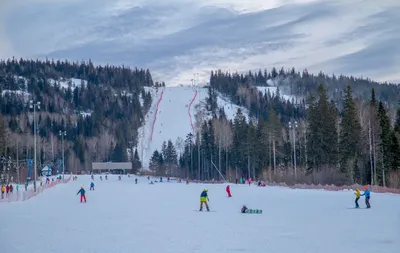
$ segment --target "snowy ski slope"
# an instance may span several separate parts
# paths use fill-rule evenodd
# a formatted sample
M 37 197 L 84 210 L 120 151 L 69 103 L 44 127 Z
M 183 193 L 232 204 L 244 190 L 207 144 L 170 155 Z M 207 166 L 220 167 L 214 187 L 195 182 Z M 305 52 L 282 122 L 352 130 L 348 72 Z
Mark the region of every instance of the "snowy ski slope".
M 210 184 L 158 183 L 149 186 L 147 179 L 139 178 L 138 185 L 134 183 L 134 177 L 123 176 L 120 182 L 115 176 L 110 176 L 108 181 L 100 181 L 97 175 L 95 179 L 95 191 L 89 191 L 90 176 L 79 176 L 78 180 L 56 186 L 25 202 L 13 203 L 0 203 L 0 253 L 90 253 L 189 253 L 193 252 L 204 253 L 339 253 L 398 253 L 400 248 L 400 195 L 372 193 L 371 200 L 372 209 L 364 209 L 363 197 L 360 201 L 361 209 L 353 209 L 354 194 L 350 191 L 332 192 L 320 190 L 294 190 L 286 188 L 272 187 L 259 188 L 253 185 L 231 185 L 232 198 L 226 198 L 225 185 Z M 199 204 L 199 196 L 204 187 L 209 190 L 210 205 L 212 212 L 198 212 Z M 250 208 L 263 209 L 263 214 L 241 214 L 240 209 L 244 203 Z M 87 204 L 81 204 L 76 194 L 82 185 L 87 191 Z
M 148 169 L 149 160 L 156 149 L 161 150 L 162 143 L 171 139 L 175 146 L 178 137 L 185 141 L 187 134 L 191 133 L 195 135 L 196 131 L 196 116 L 197 112 L 201 111 L 203 115 L 202 120 L 211 117 L 205 110 L 205 100 L 207 97 L 207 88 L 195 86 L 178 86 L 176 87 L 148 88 L 145 89 L 151 92 L 153 99 L 151 108 L 145 118 L 145 124 L 138 131 L 139 136 L 137 149 L 143 163 L 143 167 Z M 224 107 L 228 119 L 233 119 L 239 107 L 230 103 L 228 100 L 218 95 L 217 102 L 219 107 Z M 243 112 L 247 117 L 248 114 L 246 109 L 242 108 Z

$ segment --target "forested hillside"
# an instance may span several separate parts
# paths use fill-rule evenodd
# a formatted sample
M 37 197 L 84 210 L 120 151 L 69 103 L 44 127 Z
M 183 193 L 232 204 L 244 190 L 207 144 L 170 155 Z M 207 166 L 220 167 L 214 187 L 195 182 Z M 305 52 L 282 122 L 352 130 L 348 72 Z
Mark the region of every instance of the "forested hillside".
M 293 70 L 289 72 L 271 70 L 248 75 L 226 74 L 219 71 L 211 73 L 207 108 L 214 113 L 214 118 L 204 122 L 196 138 L 190 134 L 186 137 L 184 152 L 179 159 L 182 175 L 194 178 L 211 179 L 219 176 L 218 168 L 227 179 L 233 180 L 238 177 L 253 178 L 290 183 L 352 184 L 356 183 L 400 187 L 400 110 L 398 106 L 400 99 L 400 87 L 393 84 L 378 84 L 369 80 L 350 77 L 328 77 L 322 74 L 315 76 L 309 75 L 305 70 L 301 76 Z M 228 96 L 232 101 L 249 109 L 253 117 L 248 123 L 240 110 L 233 121 L 228 121 L 222 111 L 218 112 L 215 101 L 216 91 Z M 282 85 L 282 90 L 290 86 L 299 100 L 285 101 L 278 94 Z M 279 85 L 276 96 L 268 93 L 264 95 L 256 89 L 255 85 Z M 161 160 L 156 154 L 154 164 Z
M 33 109 L 29 107 L 31 99 L 35 104 L 40 102 L 40 106 L 36 106 L 36 117 L 38 138 L 37 147 L 39 168 L 46 164 L 56 164 L 62 156 L 61 138 L 60 132 L 65 133 L 64 141 L 65 149 L 65 160 L 67 171 L 88 170 L 92 161 L 127 161 L 127 147 L 136 147 L 137 137 L 137 129 L 142 124 L 143 116 L 150 107 L 152 99 L 150 93 L 145 93 L 144 86 L 153 86 L 153 81 L 149 70 L 110 66 L 94 66 L 92 62 L 44 61 L 22 60 L 10 59 L 0 61 L 0 87 L 1 91 L 0 102 L 2 119 L 0 129 L 0 154 L 16 163 L 18 157 L 19 163 L 23 165 L 27 158 L 33 158 Z

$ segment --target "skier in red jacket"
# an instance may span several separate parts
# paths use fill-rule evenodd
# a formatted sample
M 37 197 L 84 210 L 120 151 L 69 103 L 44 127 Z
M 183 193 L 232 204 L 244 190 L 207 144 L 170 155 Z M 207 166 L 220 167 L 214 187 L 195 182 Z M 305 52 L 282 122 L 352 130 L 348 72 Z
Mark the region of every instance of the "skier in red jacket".
M 230 190 L 230 186 L 228 185 L 227 184 L 226 191 L 228 195 L 228 197 L 232 197 L 231 194 Z

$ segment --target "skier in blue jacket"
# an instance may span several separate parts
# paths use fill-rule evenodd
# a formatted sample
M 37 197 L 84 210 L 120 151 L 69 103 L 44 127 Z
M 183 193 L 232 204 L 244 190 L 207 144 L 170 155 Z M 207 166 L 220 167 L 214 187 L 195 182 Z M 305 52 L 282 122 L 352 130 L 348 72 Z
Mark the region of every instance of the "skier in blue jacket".
M 94 190 L 94 186 L 95 186 L 93 182 L 91 182 L 90 186 L 90 190 Z
M 200 210 L 198 211 L 202 211 L 203 207 L 203 205 L 204 203 L 207 209 L 207 211 L 210 211 L 207 201 L 208 200 L 209 202 L 208 194 L 208 190 L 206 189 L 204 189 L 200 196 Z
M 370 205 L 370 190 L 366 187 L 364 187 L 364 193 L 360 196 L 365 196 L 365 201 L 367 208 L 368 208 L 372 207 Z
M 80 201 L 82 204 L 83 199 L 86 204 L 86 202 L 85 191 L 83 187 L 80 187 L 82 188 L 78 191 L 77 195 L 80 194 Z

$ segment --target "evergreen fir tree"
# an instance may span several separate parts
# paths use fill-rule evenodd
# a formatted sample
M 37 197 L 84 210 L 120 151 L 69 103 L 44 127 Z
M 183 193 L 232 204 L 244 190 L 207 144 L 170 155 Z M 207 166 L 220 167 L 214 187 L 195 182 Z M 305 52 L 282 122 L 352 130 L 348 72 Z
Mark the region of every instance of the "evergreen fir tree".
M 400 133 L 400 107 L 397 111 L 396 115 L 395 126 L 394 124 L 394 129 L 399 135 Z
M 142 168 L 142 166 L 138 153 L 137 149 L 135 149 L 134 156 L 132 162 L 132 166 L 133 172 L 135 175 L 138 171 L 138 170 Z
M 159 173 L 161 164 L 160 163 L 162 159 L 162 157 L 158 150 L 155 150 L 152 155 L 149 162 L 149 168 L 153 173 L 154 177 L 155 176 Z
M 342 172 L 346 172 L 350 180 L 350 184 L 354 183 L 353 177 L 354 173 L 353 169 L 357 167 L 356 162 L 361 153 L 361 127 L 357 112 L 357 108 L 352 96 L 352 91 L 350 86 L 347 86 L 346 92 L 344 100 L 344 104 L 343 113 L 340 125 L 340 142 L 339 146 L 340 154 L 340 163 Z
M 308 136 L 307 140 L 308 162 L 310 166 L 309 170 L 313 173 L 313 177 L 314 183 L 318 183 L 316 173 L 335 165 L 337 161 L 338 146 L 337 135 L 337 110 L 333 103 L 329 103 L 326 91 L 323 85 L 320 85 L 318 89 L 318 100 L 311 104 L 308 111 L 308 131 L 307 129 Z
M 382 102 L 380 100 L 378 107 L 378 114 L 380 129 L 380 137 L 381 141 L 380 145 L 381 157 L 381 163 L 383 167 L 380 167 L 380 170 L 377 170 L 377 177 L 380 182 L 381 186 L 386 184 L 386 178 L 384 178 L 385 173 L 387 173 L 389 168 L 391 167 L 391 157 L 390 148 L 389 150 L 391 140 L 390 138 L 391 132 L 391 128 L 390 121 L 385 108 L 384 107 Z

